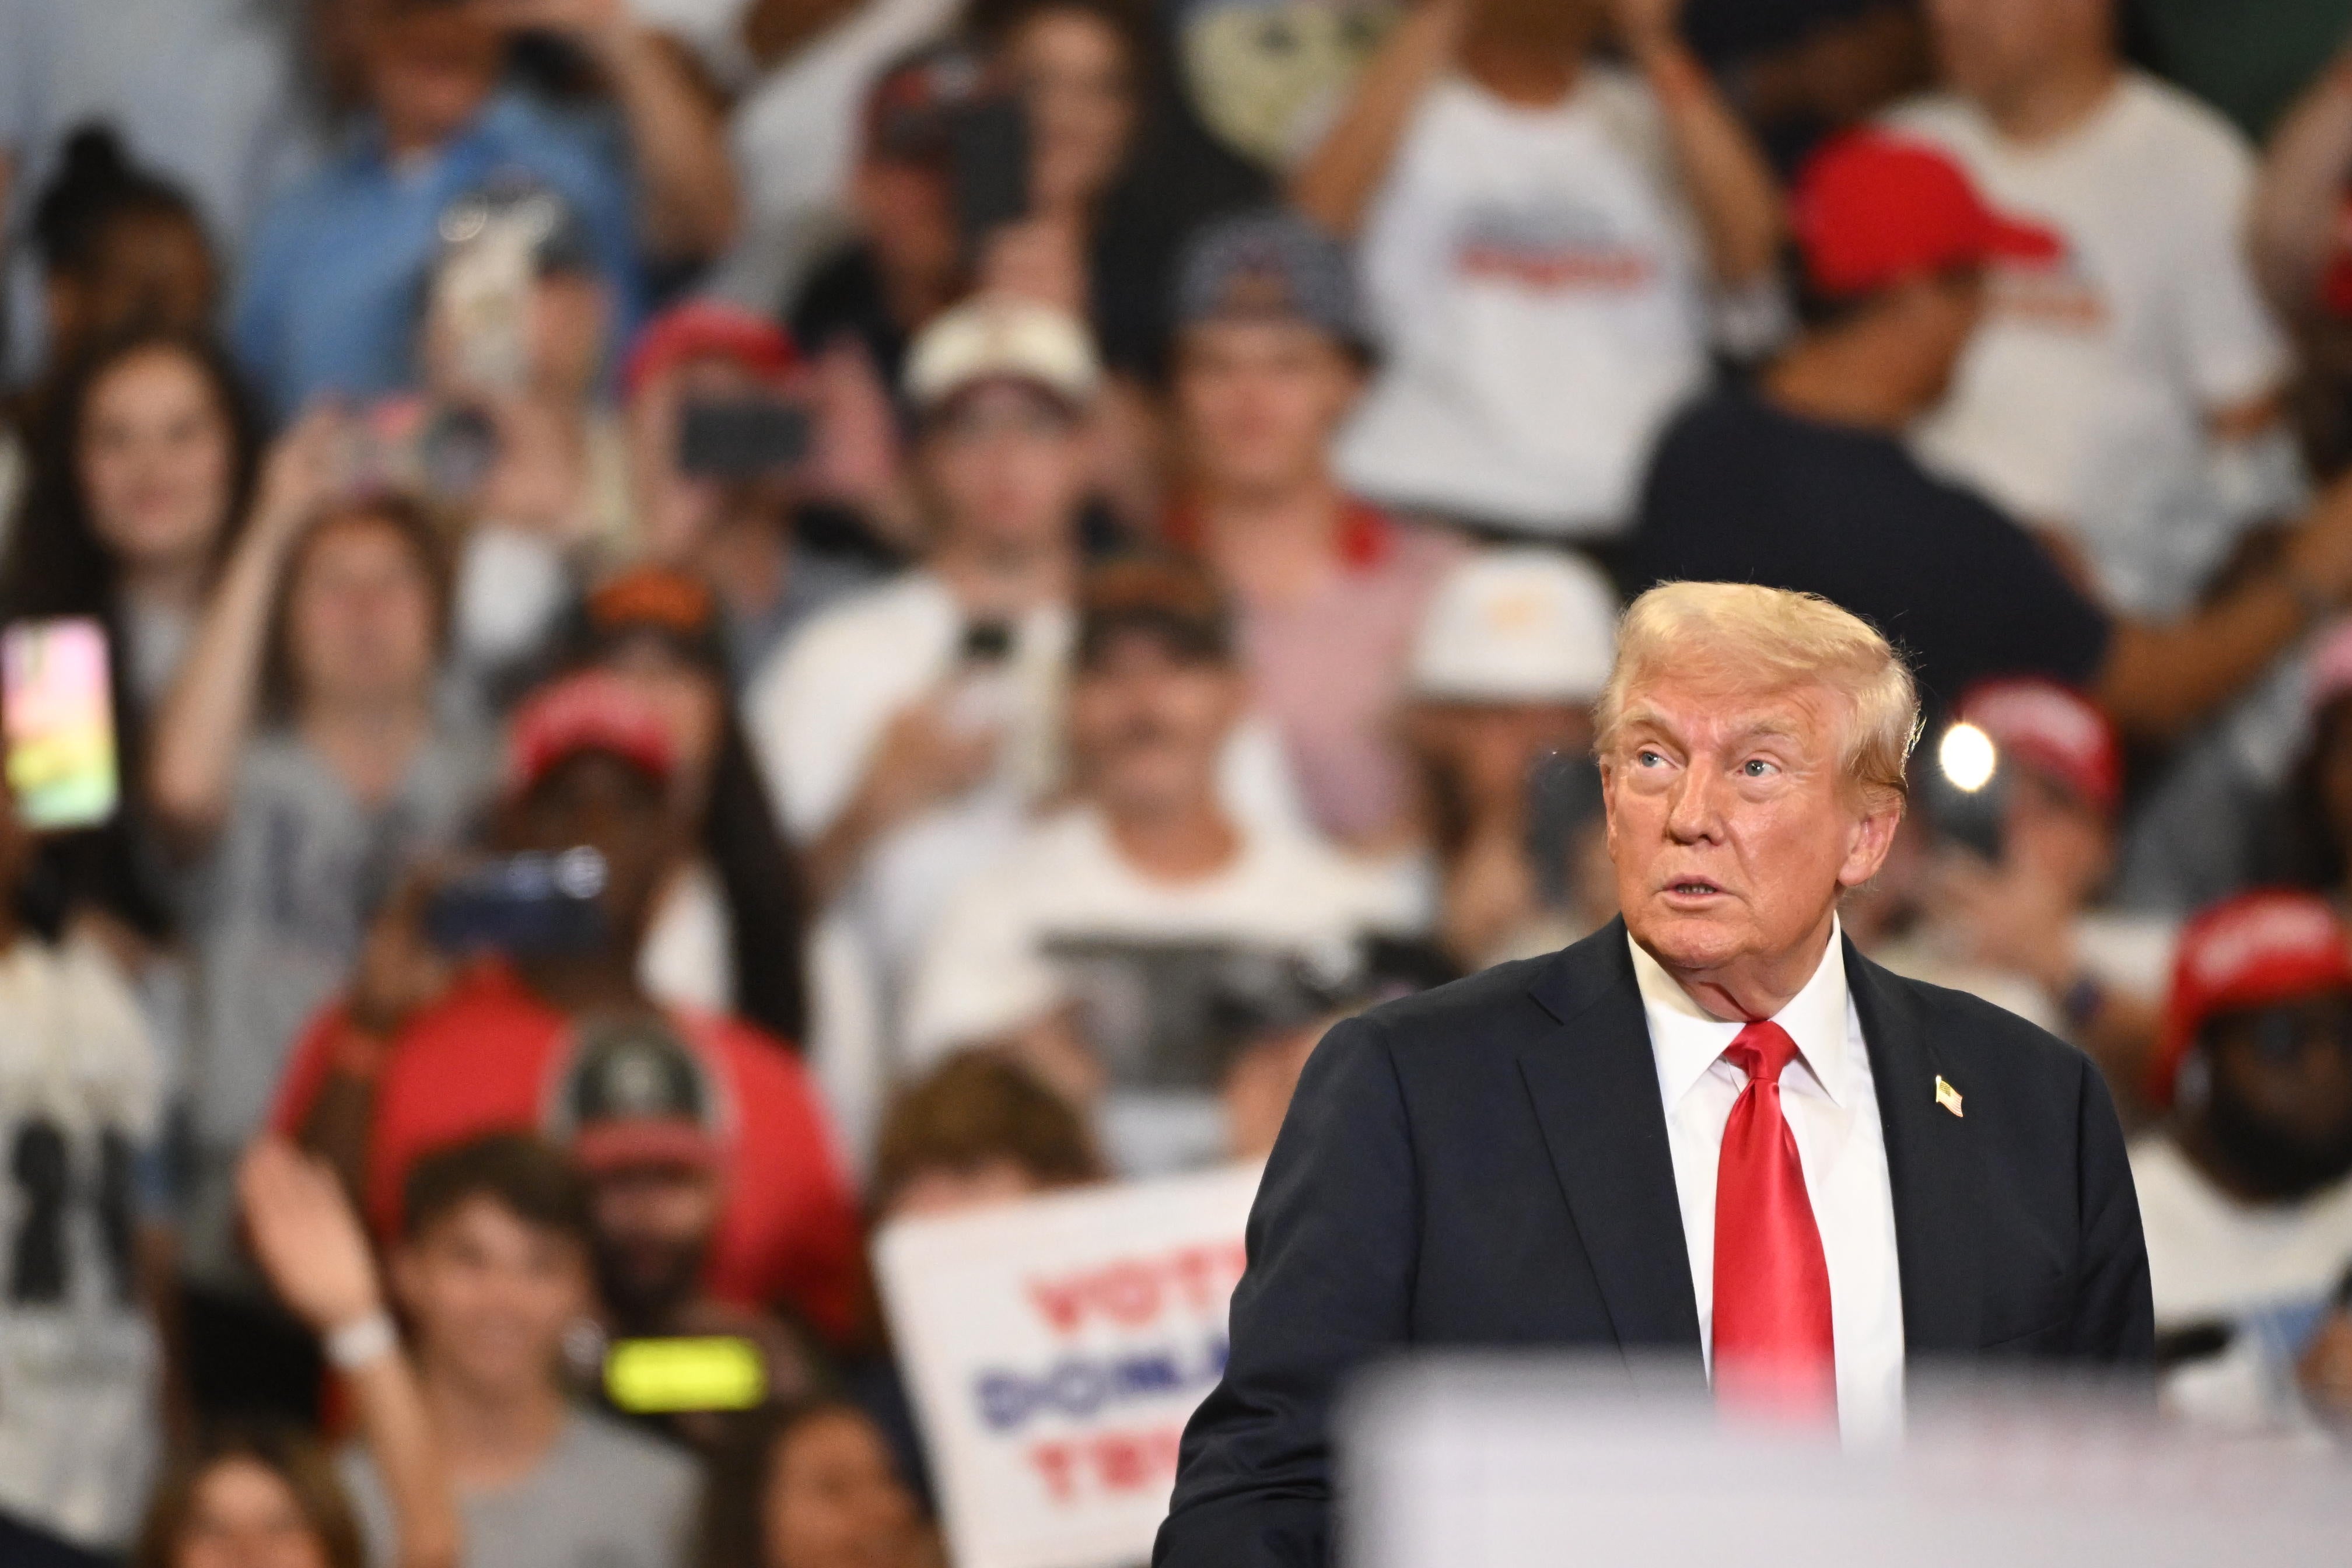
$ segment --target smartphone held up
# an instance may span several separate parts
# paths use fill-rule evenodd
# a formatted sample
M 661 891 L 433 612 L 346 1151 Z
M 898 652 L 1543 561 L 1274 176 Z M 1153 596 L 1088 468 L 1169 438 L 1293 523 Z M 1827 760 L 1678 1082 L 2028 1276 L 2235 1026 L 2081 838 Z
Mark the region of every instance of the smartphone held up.
M 35 832 L 98 826 L 113 817 L 120 800 L 118 752 L 105 630 L 93 617 L 17 621 L 0 635 L 0 717 L 5 717 L 7 782 L 19 820 Z

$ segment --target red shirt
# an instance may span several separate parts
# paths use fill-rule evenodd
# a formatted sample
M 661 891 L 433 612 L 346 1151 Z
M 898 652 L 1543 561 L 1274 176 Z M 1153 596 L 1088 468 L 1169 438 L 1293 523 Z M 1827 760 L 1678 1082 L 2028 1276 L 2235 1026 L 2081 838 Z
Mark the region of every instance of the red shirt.
M 787 1048 L 752 1027 L 731 1018 L 672 1010 L 672 1021 L 702 1062 L 721 1100 L 726 1194 L 707 1281 L 715 1297 L 748 1307 L 787 1301 L 824 1332 L 839 1338 L 853 1328 L 861 1288 L 858 1221 L 825 1119 L 806 1073 Z M 489 963 L 468 972 L 444 997 L 412 1018 L 389 1045 L 376 1084 L 365 1193 L 368 1220 L 384 1240 L 398 1233 L 403 1186 L 415 1160 L 439 1148 L 497 1132 L 544 1131 L 569 1067 L 572 1032 L 569 1020 L 532 994 L 506 964 Z M 327 1079 L 344 1013 L 340 1001 L 315 1017 L 295 1049 L 271 1119 L 289 1135 L 299 1129 Z

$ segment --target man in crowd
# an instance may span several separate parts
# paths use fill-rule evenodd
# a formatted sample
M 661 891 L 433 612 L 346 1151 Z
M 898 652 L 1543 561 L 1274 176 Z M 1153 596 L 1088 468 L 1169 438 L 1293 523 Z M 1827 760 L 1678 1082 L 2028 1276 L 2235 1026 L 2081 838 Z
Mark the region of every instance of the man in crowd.
M 560 1093 L 555 1131 L 585 1184 L 592 1264 L 604 1328 L 614 1341 L 712 1336 L 737 1341 L 761 1374 L 738 1392 L 743 1405 L 790 1402 L 813 1391 L 814 1373 L 807 1352 L 771 1313 L 722 1300 L 708 1289 L 709 1268 L 725 1205 L 727 1154 L 718 1089 L 692 1048 L 662 1020 L 641 1018 L 602 1032 L 574 1061 Z M 690 1443 L 712 1444 L 719 1433 L 704 1409 L 671 1410 L 656 1396 L 647 1414 L 673 1417 L 672 1430 Z M 625 1391 L 607 1391 L 626 1408 Z
M 937 525 L 921 565 L 822 615 L 759 673 L 746 699 L 746 721 L 786 831 L 807 847 L 812 883 L 821 902 L 853 889 L 862 942 L 886 977 L 905 963 L 948 888 L 1009 838 L 1024 806 L 1049 784 L 1055 742 L 1054 690 L 1069 637 L 1068 602 L 1079 566 L 1078 517 L 1089 479 L 1083 422 L 1100 379 L 1090 340 L 1076 320 L 1042 306 L 982 300 L 948 312 L 924 331 L 910 352 L 906 391 L 919 425 L 916 458 Z
M 624 368 L 630 478 L 641 542 L 653 558 L 709 581 L 722 608 L 730 679 L 740 690 L 801 627 L 835 601 L 871 583 L 876 572 L 866 524 L 892 507 L 898 447 L 887 395 L 845 385 L 836 364 L 807 365 L 792 338 L 764 317 L 721 301 L 694 299 L 662 312 L 637 336 Z M 766 425 L 729 441 L 722 426 L 747 416 Z M 846 503 L 848 527 L 826 525 L 843 519 L 815 511 L 819 502 Z
M 908 996 L 907 1046 L 919 1057 L 1008 1035 L 1076 1049 L 1081 1061 L 1036 1060 L 1048 1081 L 1083 1086 L 1090 1066 L 1108 1079 L 1104 1128 L 1113 1159 L 1127 1170 L 1169 1169 L 1214 1157 L 1225 1140 L 1216 1102 L 1207 991 L 1217 965 L 1235 951 L 1288 954 L 1343 970 L 1352 965 L 1352 941 L 1368 929 L 1403 923 L 1395 889 L 1310 838 L 1239 818 L 1220 798 L 1218 764 L 1246 698 L 1228 613 L 1212 582 L 1194 567 L 1136 561 L 1097 568 L 1083 589 L 1069 713 L 1074 803 L 963 885 L 933 932 Z
M 0 1145 L 11 1171 L 7 1288 L 0 1312 L 0 1515 L 96 1552 L 115 1552 L 131 1541 L 158 1452 L 162 1344 L 156 1322 L 161 1263 L 172 1251 L 154 1185 L 164 1110 L 164 1065 L 115 958 L 87 931 L 52 943 L 26 924 L 20 910 L 37 847 L 9 790 L 0 790 Z
M 1678 0 L 1432 0 L 1402 21 L 1329 135 L 1296 174 L 1292 195 L 1301 210 L 1336 235 L 1359 238 L 1382 368 L 1339 450 L 1339 468 L 1354 489 L 1376 500 L 1526 534 L 1606 542 L 1629 524 L 1644 455 L 1674 407 L 1706 380 L 1711 342 L 1753 353 L 1778 324 L 1769 289 L 1783 224 L 1777 187 L 1760 153 L 1677 34 Z M 1592 50 L 1612 25 L 1636 72 L 1597 62 Z
M 662 1443 L 571 1405 L 561 1377 L 566 1333 L 591 1307 L 586 1197 L 576 1173 L 544 1142 L 509 1133 L 458 1144 L 423 1157 L 406 1176 L 400 1236 L 389 1257 L 389 1279 L 410 1331 L 428 1417 L 461 1512 L 465 1563 L 582 1568 L 677 1568 L 688 1561 L 698 1481 L 691 1461 Z M 394 1511 L 372 1458 L 354 1450 L 341 1466 L 374 1561 L 395 1562 Z
M 1669 578 L 1745 580 L 1819 594 L 1864 617 L 1911 649 L 1928 697 L 1948 706 L 1983 679 L 2030 672 L 2084 689 L 2128 735 L 2173 736 L 2250 683 L 2315 621 L 2352 595 L 2352 484 L 2331 489 L 2288 538 L 2277 561 L 2189 616 L 2164 624 L 2104 611 L 2019 524 L 1969 490 L 1933 479 L 1901 444 L 1905 430 L 1940 403 L 1979 322 L 1986 269 L 2004 257 L 2049 257 L 2058 245 L 2051 232 L 2002 218 L 1987 207 L 1958 165 L 1935 149 L 1864 131 L 1823 148 L 1801 177 L 1794 205 L 1810 324 L 1749 390 L 1724 391 L 1688 408 L 1663 437 L 1645 489 L 1641 523 L 1621 566 L 1630 591 Z
M 548 1084 L 594 1053 L 611 1032 L 665 1016 L 639 990 L 637 957 L 656 896 L 676 858 L 679 828 L 668 791 L 674 759 L 672 735 L 658 711 L 614 676 L 593 672 L 572 677 L 530 697 L 515 715 L 497 847 L 547 858 L 593 848 L 604 866 L 590 920 L 505 936 L 506 952 L 444 952 L 426 933 L 426 882 L 415 881 L 378 921 L 349 995 L 313 1023 L 280 1089 L 277 1124 L 333 1158 L 362 1195 L 379 1235 L 398 1231 L 404 1175 L 425 1151 L 468 1137 L 542 1126 Z M 856 1220 L 824 1118 L 799 1062 L 779 1043 L 732 1019 L 698 1015 L 670 1020 L 733 1110 L 725 1136 L 725 1201 L 709 1267 L 711 1292 L 741 1306 L 784 1300 L 827 1335 L 846 1333 L 857 1290 Z
M 2168 1389 L 2189 1412 L 2229 1422 L 2270 1422 L 2293 1411 L 2291 1367 L 2352 1264 L 2352 954 L 2343 925 L 2325 900 L 2312 895 L 2265 891 L 2238 896 L 2203 911 L 2183 933 L 2148 1089 L 2155 1102 L 2173 1107 L 2168 1123 L 2134 1144 L 2131 1162 L 2147 1237 L 2158 1327 L 2182 1364 Z
M 1996 258 L 1986 274 L 1987 310 L 1944 401 L 1916 433 L 1929 465 L 1976 486 L 2013 518 L 2057 535 L 2106 605 L 2127 614 L 2166 618 L 2188 611 L 2249 528 L 2290 517 L 2302 504 L 2300 466 L 2283 416 L 2288 347 L 2263 306 L 2244 249 L 2254 162 L 2241 132 L 2189 94 L 2119 63 L 2115 0 L 1933 0 L 1927 7 L 1948 89 L 1893 111 L 1889 128 L 1932 142 L 1958 161 L 1990 203 L 2042 227 L 2054 243 L 2034 255 Z
M 702 256 L 726 241 L 733 189 L 713 121 L 668 46 L 639 27 L 623 6 L 560 8 L 522 0 L 352 0 L 361 89 L 369 113 L 349 147 L 268 206 L 256 230 L 235 314 L 234 341 L 275 416 L 285 417 L 323 392 L 361 397 L 397 389 L 410 380 L 422 279 L 451 204 L 496 174 L 522 172 L 557 191 L 585 216 L 603 273 L 620 281 L 624 326 L 637 313 L 639 237 L 654 254 Z M 614 86 L 636 164 L 635 203 L 626 178 L 593 137 L 499 87 L 509 32 L 536 26 L 541 15 L 562 16 Z
M 1086 1125 L 1066 1101 L 1003 1052 L 976 1049 L 955 1053 L 908 1082 L 894 1095 L 882 1120 L 871 1186 L 874 1208 L 881 1219 L 955 1213 L 1101 1181 L 1108 1173 Z
M 1942 863 L 1931 879 L 1925 939 L 1961 963 L 2024 977 L 2042 992 L 2041 1013 L 2097 1060 L 2126 1100 L 2145 1078 L 2178 925 L 2161 915 L 2127 913 L 2104 905 L 2116 868 L 2124 765 L 2121 741 L 2104 714 L 2082 694 L 2047 681 L 2014 678 L 1986 684 L 1966 695 L 1956 716 L 1991 742 L 1994 771 L 1989 783 L 1968 778 L 1975 793 L 1940 778 L 1926 807 L 1930 827 L 1947 828 Z M 1935 823 L 1939 802 L 1952 817 L 1972 806 L 1981 829 L 1964 848 L 1948 833 L 1958 822 Z
M 1234 601 L 1239 647 L 1257 700 L 1276 730 L 1316 827 L 1333 840 L 1370 849 L 1392 848 L 1410 833 L 1410 770 L 1397 735 L 1410 643 L 1438 575 L 1459 552 L 1450 542 L 1350 498 L 1331 468 L 1329 443 L 1359 396 L 1369 352 L 1346 252 L 1308 222 L 1271 210 L 1219 221 L 1195 237 L 1179 268 L 1172 391 L 1181 456 L 1181 498 L 1165 530 L 1172 543 L 1199 552 Z
M 1622 920 L 1567 949 L 1376 1009 L 1337 1026 L 1310 1059 L 1251 1216 L 1250 1266 L 1232 1299 L 1232 1357 L 1186 1431 L 1175 1495 L 1154 1556 L 1160 1568 L 1320 1562 L 1329 1542 L 1328 1411 L 1337 1385 L 1366 1362 L 1412 1346 L 1570 1347 L 1652 1357 L 1690 1393 L 1863 1436 L 1898 1431 L 1909 1362 L 2020 1356 L 2127 1364 L 2150 1353 L 2148 1274 L 2120 1127 L 2088 1059 L 2021 1020 L 1976 1000 L 1900 979 L 1860 958 L 1841 937 L 1839 901 L 1879 870 L 1901 816 L 1918 700 L 1908 674 L 1884 637 L 1834 605 L 1753 584 L 1682 582 L 1648 592 L 1625 615 L 1596 728 Z
M 1599 803 L 1591 788 L 1591 707 L 1604 688 L 1613 654 L 1617 603 L 1605 579 L 1588 563 L 1555 551 L 1521 547 L 1482 552 L 1459 562 L 1441 584 L 1412 645 L 1408 732 L 1422 767 L 1422 794 L 1437 872 L 1436 942 L 1456 973 L 1469 973 L 1505 959 L 1531 956 L 1587 934 L 1614 912 L 1612 879 L 1592 855 Z
M 918 331 L 954 302 L 966 279 L 967 259 L 953 202 L 953 129 L 956 115 L 979 97 L 983 68 L 964 45 L 945 43 L 924 46 L 887 68 L 866 92 L 858 127 L 860 142 L 848 188 L 857 235 L 824 261 L 802 287 L 789 311 L 792 332 L 814 353 L 853 344 L 885 389 L 900 385 L 907 349 Z
M 897 1088 L 882 1113 L 868 1193 L 877 1223 L 961 1214 L 1100 1182 L 1108 1174 L 1092 1135 L 1071 1103 L 1003 1051 L 974 1048 L 954 1054 Z M 886 1349 L 847 1364 L 843 1378 L 853 1396 L 887 1433 L 904 1472 L 927 1498 L 931 1492 L 928 1458 L 898 1363 Z

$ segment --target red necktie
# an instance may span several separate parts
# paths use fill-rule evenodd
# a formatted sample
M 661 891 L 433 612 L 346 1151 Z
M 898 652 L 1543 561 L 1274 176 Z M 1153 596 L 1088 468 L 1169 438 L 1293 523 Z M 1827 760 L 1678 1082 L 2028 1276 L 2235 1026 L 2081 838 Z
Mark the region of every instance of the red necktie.
M 1830 1289 L 1822 1241 L 1808 1197 L 1797 1146 L 1783 1114 L 1780 1077 L 1797 1051 L 1792 1038 L 1775 1023 L 1759 1020 L 1745 1027 L 1723 1054 L 1749 1079 L 1733 1107 L 1720 1143 L 1714 1251 L 1713 1365 L 1718 1398 L 1807 1415 L 1835 1412 L 1835 1374 Z

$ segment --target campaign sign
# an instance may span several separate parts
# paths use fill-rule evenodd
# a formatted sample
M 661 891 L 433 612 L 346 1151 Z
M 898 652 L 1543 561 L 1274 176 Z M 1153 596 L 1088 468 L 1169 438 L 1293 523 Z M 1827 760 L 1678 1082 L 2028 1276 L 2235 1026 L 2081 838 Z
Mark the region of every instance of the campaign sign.
M 1054 1194 L 964 1215 L 893 1222 L 875 1246 L 886 1305 L 942 1499 L 950 1547 L 959 1568 L 1103 1568 L 1146 1560 L 1170 1499 L 1181 1426 L 1226 1364 L 1228 1300 L 1244 1265 L 1243 1233 L 1261 1169 L 1253 1163 L 1197 1174 Z

